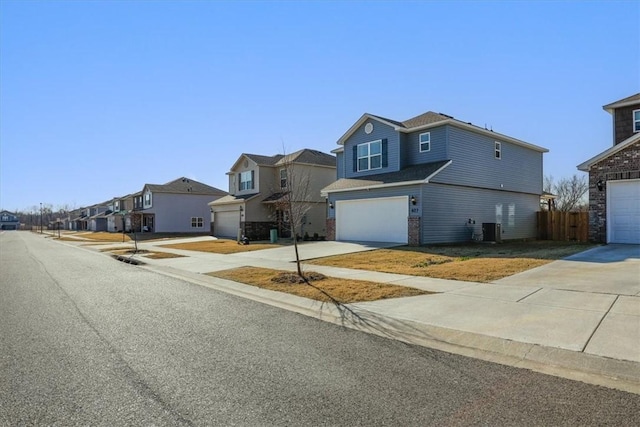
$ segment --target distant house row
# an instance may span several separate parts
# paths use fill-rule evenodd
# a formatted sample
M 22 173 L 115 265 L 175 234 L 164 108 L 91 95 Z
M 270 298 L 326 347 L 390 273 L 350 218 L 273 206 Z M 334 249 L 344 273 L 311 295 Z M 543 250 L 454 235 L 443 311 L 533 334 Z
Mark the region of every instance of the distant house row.
M 428 112 L 404 121 L 400 121 L 364 113 L 337 142 L 338 147 L 329 154 L 306 148 L 288 155 L 241 154 L 228 171 L 228 192 L 185 178 L 179 178 L 163 185 L 145 184 L 141 191 L 75 211 L 65 221 L 65 229 L 76 230 L 181 233 L 195 232 L 235 238 L 243 234 L 253 241 L 267 239 L 274 228 L 280 236 L 289 237 L 290 219 L 281 204 L 294 180 L 301 176 L 309 177 L 308 197 L 303 201 L 310 205 L 298 231 L 299 235 L 346 241 L 380 241 L 416 245 L 428 243 L 459 242 L 480 238 L 492 240 L 532 238 L 536 236 L 536 216 L 543 194 L 543 155 L 548 149 L 440 113 Z M 596 241 L 640 243 L 640 93 L 605 106 L 614 117 L 614 146 L 578 167 L 590 173 L 591 239 Z M 292 164 L 299 173 L 293 176 L 287 171 Z

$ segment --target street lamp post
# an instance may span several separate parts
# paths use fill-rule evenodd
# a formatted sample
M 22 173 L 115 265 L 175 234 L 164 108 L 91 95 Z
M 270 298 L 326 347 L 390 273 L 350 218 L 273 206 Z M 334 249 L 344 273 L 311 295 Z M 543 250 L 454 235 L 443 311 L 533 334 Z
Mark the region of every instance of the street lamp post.
M 40 202 L 40 234 L 44 233 L 43 232 L 43 215 L 42 206 L 42 202 Z

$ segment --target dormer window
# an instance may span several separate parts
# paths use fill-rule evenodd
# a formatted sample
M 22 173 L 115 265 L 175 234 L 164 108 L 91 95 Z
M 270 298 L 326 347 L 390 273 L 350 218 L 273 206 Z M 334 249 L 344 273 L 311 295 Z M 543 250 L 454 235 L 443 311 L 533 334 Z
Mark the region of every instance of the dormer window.
M 495 158 L 497 159 L 501 159 L 501 143 L 499 142 L 495 142 L 495 146 L 494 144 L 495 150 Z
M 420 152 L 426 152 L 430 151 L 430 132 L 426 132 L 419 135 L 419 138 Z
M 357 171 L 364 171 L 382 168 L 382 140 L 373 141 L 357 145 Z
M 632 114 L 633 114 L 633 132 L 640 132 L 640 109 L 638 110 L 634 110 Z

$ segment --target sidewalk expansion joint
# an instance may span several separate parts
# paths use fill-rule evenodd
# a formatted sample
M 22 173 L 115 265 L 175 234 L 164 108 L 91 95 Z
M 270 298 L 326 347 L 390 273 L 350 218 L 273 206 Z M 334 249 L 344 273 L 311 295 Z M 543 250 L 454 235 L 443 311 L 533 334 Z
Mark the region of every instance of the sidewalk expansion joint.
M 531 296 L 537 293 L 543 289 L 542 286 L 534 291 L 516 301 L 518 303 Z
M 607 311 L 606 312 L 602 317 L 594 329 L 584 345 L 580 351 L 584 353 L 590 342 L 601 325 L 611 311 L 611 310 L 619 298 L 620 296 L 618 295 L 611 304 Z

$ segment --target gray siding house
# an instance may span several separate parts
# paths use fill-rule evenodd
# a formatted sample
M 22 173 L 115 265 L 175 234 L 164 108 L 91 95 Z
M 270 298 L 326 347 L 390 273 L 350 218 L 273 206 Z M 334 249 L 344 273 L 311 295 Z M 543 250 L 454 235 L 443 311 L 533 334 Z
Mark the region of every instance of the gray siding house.
M 337 142 L 340 147 L 333 151 L 337 156 L 337 181 L 321 190 L 328 201 L 327 237 L 338 240 L 394 242 L 415 245 L 430 243 L 461 242 L 474 239 L 495 240 L 533 238 L 536 234 L 536 213 L 539 209 L 543 182 L 543 154 L 547 149 L 461 121 L 440 113 L 429 112 L 401 122 L 365 113 Z
M 182 177 L 162 185 L 152 184 L 146 184 L 141 192 L 133 195 L 133 207 L 129 215 L 129 223 L 125 224 L 125 228 L 133 228 L 138 231 L 148 232 L 179 233 L 208 233 L 210 229 L 210 212 L 208 203 L 226 195 L 225 191 L 216 188 L 188 178 Z

